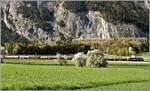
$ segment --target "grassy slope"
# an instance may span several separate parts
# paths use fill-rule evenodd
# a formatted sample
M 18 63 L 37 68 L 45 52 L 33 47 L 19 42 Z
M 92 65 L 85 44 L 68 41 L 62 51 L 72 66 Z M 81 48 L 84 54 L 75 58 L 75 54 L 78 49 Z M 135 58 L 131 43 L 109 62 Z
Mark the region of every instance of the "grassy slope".
M 22 61 L 14 60 L 4 60 L 5 62 L 2 66 L 2 81 L 3 81 L 2 85 L 2 89 L 106 89 L 104 90 L 111 89 L 117 90 L 124 89 L 147 89 L 148 87 L 148 65 L 137 65 L 139 66 L 131 65 L 111 65 L 107 67 L 109 68 L 88 68 L 86 67 L 82 68 L 78 67 L 74 67 L 71 62 L 68 66 L 58 66 L 57 62 L 46 61 L 30 60 L 30 62 L 26 60 L 20 60 Z M 11 64 L 15 62 L 19 64 Z

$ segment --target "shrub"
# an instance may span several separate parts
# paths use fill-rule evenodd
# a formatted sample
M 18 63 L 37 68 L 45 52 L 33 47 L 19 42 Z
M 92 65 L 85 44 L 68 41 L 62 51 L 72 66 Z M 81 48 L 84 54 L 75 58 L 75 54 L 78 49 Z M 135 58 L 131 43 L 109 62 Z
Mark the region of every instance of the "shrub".
M 136 52 L 135 51 L 131 51 L 130 50 L 129 55 L 136 55 Z
M 14 48 L 13 49 L 13 54 L 16 54 L 21 53 L 22 49 L 22 48 L 21 44 L 15 44 Z
M 61 59 L 61 54 L 57 53 L 56 57 L 57 55 L 57 60 L 60 64 L 61 65 L 66 65 L 67 64 L 67 60 L 63 59 L 65 60 Z
M 107 62 L 108 61 L 104 60 L 104 55 L 100 50 L 96 49 L 95 50 L 89 51 L 88 50 L 87 57 L 86 65 L 90 67 L 107 67 Z
M 73 61 L 74 61 L 76 66 L 82 67 L 85 66 L 86 62 L 86 58 L 85 53 L 84 55 L 81 51 L 80 53 L 75 54 L 72 60 Z
M 14 44 L 10 43 L 5 43 L 4 46 L 5 48 L 8 53 L 5 54 L 12 54 L 13 52 Z

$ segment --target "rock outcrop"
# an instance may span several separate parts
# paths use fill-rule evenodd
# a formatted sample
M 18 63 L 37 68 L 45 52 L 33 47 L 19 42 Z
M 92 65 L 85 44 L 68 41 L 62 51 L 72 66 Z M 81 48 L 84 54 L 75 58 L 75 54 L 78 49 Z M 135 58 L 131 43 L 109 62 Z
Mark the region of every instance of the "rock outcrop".
M 89 11 L 74 13 L 72 12 L 63 7 L 63 2 L 57 1 L 59 2 L 53 2 L 41 1 L 43 2 L 35 1 L 4 1 L 2 7 L 2 18 L 6 26 L 6 27 L 31 41 L 35 41 L 45 42 L 45 43 L 51 40 L 69 39 L 76 38 L 100 38 L 104 39 L 115 38 L 122 38 L 135 37 L 133 38 L 140 37 L 145 37 L 147 32 L 145 32 L 138 26 L 134 24 L 127 23 L 123 23 L 115 24 L 111 22 L 107 21 L 101 16 L 101 12 L 97 11 L 87 10 Z M 148 9 L 148 3 L 146 2 L 145 1 L 144 5 L 140 4 L 145 7 L 144 8 Z M 2 29 L 3 32 L 6 29 Z M 140 3 L 136 2 L 138 6 L 138 4 Z

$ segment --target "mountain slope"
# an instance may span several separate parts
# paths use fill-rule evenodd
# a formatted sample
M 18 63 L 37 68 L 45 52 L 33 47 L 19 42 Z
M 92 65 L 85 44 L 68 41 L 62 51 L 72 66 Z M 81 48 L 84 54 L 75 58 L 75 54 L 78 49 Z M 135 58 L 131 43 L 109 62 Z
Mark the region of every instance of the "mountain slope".
M 67 2 L 67 1 L 63 2 L 57 1 L 53 2 L 43 1 L 42 2 L 38 1 L 4 1 L 2 7 L 2 21 L 5 23 L 6 27 L 2 27 L 2 32 L 6 31 L 8 29 L 7 28 L 15 32 L 21 36 L 29 40 L 30 41 L 36 41 L 45 42 L 45 43 L 51 40 L 69 39 L 76 38 L 99 38 L 106 39 L 113 38 L 144 37 L 148 36 L 148 28 L 149 30 L 148 21 L 148 17 L 149 19 L 148 12 L 149 11 L 148 6 L 147 7 L 148 2 L 120 2 L 122 1 L 117 2 L 113 1 L 114 2 L 100 1 L 99 2 L 93 1 L 72 1 Z M 2 34 L 2 36 L 2 41 L 4 38 Z

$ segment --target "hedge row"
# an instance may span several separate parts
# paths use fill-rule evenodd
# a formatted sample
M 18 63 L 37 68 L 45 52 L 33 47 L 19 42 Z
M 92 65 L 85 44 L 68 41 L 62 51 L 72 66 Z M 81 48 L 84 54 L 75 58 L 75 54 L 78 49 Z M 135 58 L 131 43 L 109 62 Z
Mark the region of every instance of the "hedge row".
M 87 44 L 91 46 L 91 49 L 99 49 L 105 53 L 108 54 L 116 55 L 120 55 L 124 56 L 127 55 L 131 55 L 128 50 L 129 44 L 129 43 L 133 45 L 134 48 L 135 46 L 138 50 L 138 53 L 143 52 L 148 52 L 149 50 L 149 40 L 147 39 L 116 39 L 118 40 L 112 39 L 108 40 L 102 39 L 91 39 L 93 40 L 89 39 L 85 39 L 81 40 L 74 40 L 75 43 L 82 43 Z
M 82 52 L 86 53 L 89 49 L 90 51 L 90 46 L 86 44 L 70 43 L 62 43 L 46 44 L 29 44 L 15 43 L 17 44 L 6 43 L 5 46 L 6 51 L 7 49 L 8 54 L 27 54 L 36 55 L 34 54 L 41 55 L 47 55 L 52 54 L 50 55 L 54 54 L 55 55 L 56 53 L 67 54 L 74 54 L 78 52 Z
M 74 54 L 78 52 L 82 52 L 86 53 L 88 50 L 93 49 L 98 49 L 102 51 L 107 54 L 120 55 L 124 56 L 127 55 L 131 55 L 128 50 L 129 44 L 130 43 L 135 47 L 138 49 L 139 49 L 137 53 L 144 52 L 148 52 L 149 50 L 149 40 L 147 39 L 128 39 L 108 40 L 93 39 L 87 40 L 89 39 L 84 39 L 82 40 L 73 40 L 72 42 L 66 41 L 53 42 L 46 44 L 36 44 L 38 43 L 28 44 L 19 43 L 13 44 L 9 43 L 5 43 L 5 45 L 4 45 L 8 52 L 8 54 L 35 54 L 44 55 L 60 53 L 63 54 Z

